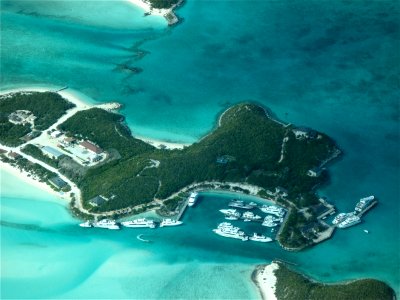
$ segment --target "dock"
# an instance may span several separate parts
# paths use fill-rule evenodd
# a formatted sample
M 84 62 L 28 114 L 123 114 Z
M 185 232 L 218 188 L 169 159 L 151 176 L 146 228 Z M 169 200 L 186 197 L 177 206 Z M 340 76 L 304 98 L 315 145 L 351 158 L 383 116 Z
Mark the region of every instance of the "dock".
M 176 218 L 176 220 L 180 220 L 182 216 L 186 210 L 186 209 L 188 205 L 188 197 L 184 202 L 181 208 L 179 213 Z

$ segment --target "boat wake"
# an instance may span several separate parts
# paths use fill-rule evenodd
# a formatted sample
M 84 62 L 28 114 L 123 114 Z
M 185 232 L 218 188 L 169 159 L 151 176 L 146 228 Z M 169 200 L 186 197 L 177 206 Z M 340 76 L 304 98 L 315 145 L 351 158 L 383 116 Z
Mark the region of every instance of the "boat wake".
M 136 238 L 141 241 L 144 242 L 149 243 L 153 242 L 152 241 L 144 239 L 141 237 L 145 234 L 138 234 Z

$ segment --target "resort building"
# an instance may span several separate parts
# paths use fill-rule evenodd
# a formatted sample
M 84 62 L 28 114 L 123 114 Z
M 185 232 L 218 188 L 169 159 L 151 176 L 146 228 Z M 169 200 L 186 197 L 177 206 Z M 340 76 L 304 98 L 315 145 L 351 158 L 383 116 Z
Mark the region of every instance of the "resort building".
M 103 152 L 103 150 L 99 147 L 87 141 L 84 141 L 79 144 L 81 147 L 86 149 L 96 154 L 99 154 Z
M 57 177 L 54 177 L 50 179 L 49 180 L 50 183 L 55 187 L 59 189 L 61 189 L 65 187 L 66 185 L 67 187 L 67 183 L 60 178 L 61 177 L 55 176 Z
M 75 138 L 71 137 L 66 137 L 61 141 L 61 145 L 62 144 L 66 146 L 71 146 L 76 140 Z
M 283 198 L 284 197 L 288 196 L 288 190 L 282 187 L 279 187 L 279 186 L 275 188 L 275 190 L 276 194 L 280 194 Z
M 62 135 L 62 132 L 61 132 L 57 130 L 56 130 L 52 132 L 51 131 L 50 136 L 53 138 L 57 138 Z
M 30 111 L 26 110 L 17 110 L 9 115 L 9 121 L 14 124 L 19 124 L 24 125 L 28 123 L 32 125 L 34 125 L 34 121 L 36 118 Z
M 46 155 L 53 159 L 57 159 L 64 154 L 62 153 L 56 149 L 53 148 L 49 146 L 43 146 L 45 147 L 41 148 L 42 152 Z
M 93 206 L 97 206 L 96 207 L 101 205 L 108 200 L 106 200 L 106 199 L 101 196 L 97 196 L 89 200 L 89 204 Z
M 317 138 L 318 135 L 316 131 L 309 128 L 303 127 L 299 127 L 292 130 L 292 131 L 295 135 L 296 139 L 312 139 Z

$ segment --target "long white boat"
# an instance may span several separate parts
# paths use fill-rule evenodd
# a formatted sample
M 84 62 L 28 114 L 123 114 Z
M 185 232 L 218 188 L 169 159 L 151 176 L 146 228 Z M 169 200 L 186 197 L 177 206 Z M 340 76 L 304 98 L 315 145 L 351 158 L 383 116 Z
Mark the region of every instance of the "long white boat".
M 357 224 L 361 222 L 361 221 L 360 217 L 354 215 L 347 218 L 336 226 L 338 226 L 338 228 L 345 228 L 356 225 Z
M 92 223 L 93 227 L 103 228 L 112 230 L 116 230 L 120 229 L 119 225 L 113 220 L 105 219 L 102 220 L 97 222 Z
M 152 220 L 148 220 L 145 218 L 140 218 L 142 219 L 137 219 L 130 221 L 121 222 L 121 225 L 125 226 L 123 227 L 138 228 L 144 228 L 142 227 L 154 228 L 156 227 L 155 222 Z
M 197 199 L 198 193 L 194 192 L 190 194 L 188 201 L 188 206 L 192 207 L 193 206 L 195 205 Z
M 160 222 L 160 227 L 173 226 L 177 226 L 183 224 L 183 222 L 181 221 L 176 220 L 172 219 L 163 219 L 161 223 Z
M 355 211 L 360 212 L 362 211 L 374 202 L 375 198 L 372 194 L 371 196 L 370 196 L 360 199 L 360 201 L 356 204 Z
M 260 234 L 254 233 L 253 236 L 249 237 L 250 240 L 260 242 L 269 242 L 273 241 L 272 238 L 268 237 L 265 236 Z
M 259 209 L 263 212 L 268 214 L 272 214 L 278 216 L 278 217 L 282 217 L 284 216 L 286 212 L 285 209 L 276 206 L 270 205 L 272 206 L 264 205 Z
M 219 235 L 225 237 L 239 239 L 243 241 L 247 241 L 249 239 L 248 236 L 245 235 L 243 231 L 240 230 L 240 228 L 232 226 L 234 225 L 225 222 L 220 224 L 219 225 L 217 229 L 213 229 L 213 233 L 214 232 Z

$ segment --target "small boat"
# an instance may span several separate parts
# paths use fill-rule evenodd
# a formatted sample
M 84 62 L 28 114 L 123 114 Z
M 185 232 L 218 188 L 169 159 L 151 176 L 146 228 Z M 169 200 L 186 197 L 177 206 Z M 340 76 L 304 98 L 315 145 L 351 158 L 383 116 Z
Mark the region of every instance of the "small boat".
M 364 229 L 363 231 L 368 234 L 370 232 L 368 230 Z
M 171 226 L 177 226 L 183 224 L 183 222 L 181 221 L 170 219 L 163 219 L 161 223 L 160 222 L 160 227 Z

